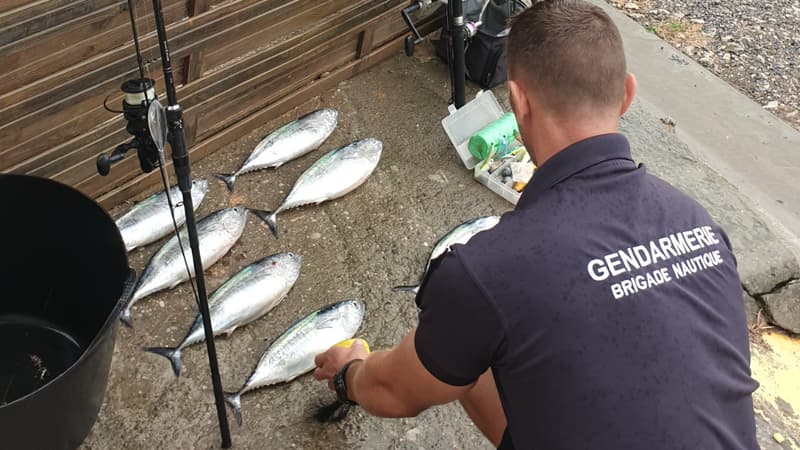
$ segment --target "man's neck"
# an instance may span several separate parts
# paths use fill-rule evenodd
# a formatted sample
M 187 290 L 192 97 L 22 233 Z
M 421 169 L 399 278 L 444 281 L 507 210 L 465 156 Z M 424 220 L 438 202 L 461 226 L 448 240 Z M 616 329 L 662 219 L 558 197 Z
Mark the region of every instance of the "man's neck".
M 526 137 L 531 141 L 529 146 L 532 150 L 532 156 L 537 166 L 541 166 L 554 155 L 576 143 L 595 136 L 618 132 L 618 123 L 616 119 L 611 120 L 607 119 L 587 120 L 561 121 L 555 118 L 548 118 L 534 124 L 530 127 L 531 135 Z

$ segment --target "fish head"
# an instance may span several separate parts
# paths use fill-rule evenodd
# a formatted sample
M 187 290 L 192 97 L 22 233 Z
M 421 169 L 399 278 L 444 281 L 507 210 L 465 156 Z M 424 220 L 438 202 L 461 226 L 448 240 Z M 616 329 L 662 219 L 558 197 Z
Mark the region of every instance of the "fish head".
M 225 229 L 228 234 L 232 236 L 240 237 L 244 230 L 246 224 L 247 214 L 247 208 L 243 206 L 236 206 L 234 207 L 230 207 L 217 212 L 221 215 L 220 220 L 221 226 Z
M 303 258 L 302 255 L 296 254 L 291 252 L 287 252 L 287 256 L 292 260 L 294 264 L 298 265 L 302 265 Z
M 204 193 L 207 192 L 208 186 L 208 180 L 205 178 L 199 178 L 193 180 L 191 189 L 193 192 L 196 191 Z
M 298 271 L 302 263 L 302 256 L 291 252 L 284 252 L 272 256 L 273 262 L 275 264 L 290 267 Z
M 382 151 L 383 144 L 380 140 L 372 138 L 367 138 L 354 142 L 348 146 L 346 158 L 359 158 L 368 161 L 375 166 L 379 162 Z
M 318 117 L 322 121 L 326 123 L 331 123 L 335 125 L 338 121 L 338 111 L 334 109 L 326 108 L 317 111 Z
M 344 317 L 347 323 L 355 330 L 359 328 L 365 314 L 365 305 L 360 299 L 353 299 L 351 300 L 347 300 L 340 303 L 340 310 L 342 317 Z
M 314 146 L 318 147 L 327 139 L 337 126 L 338 122 L 338 111 L 333 109 L 326 108 L 317 110 L 298 120 L 298 122 L 302 124 L 302 128 L 312 132 L 313 135 L 317 136 Z
M 193 202 L 195 207 L 202 201 L 206 194 L 208 189 L 208 183 L 207 179 L 203 178 L 199 178 L 192 181 L 191 192 Z

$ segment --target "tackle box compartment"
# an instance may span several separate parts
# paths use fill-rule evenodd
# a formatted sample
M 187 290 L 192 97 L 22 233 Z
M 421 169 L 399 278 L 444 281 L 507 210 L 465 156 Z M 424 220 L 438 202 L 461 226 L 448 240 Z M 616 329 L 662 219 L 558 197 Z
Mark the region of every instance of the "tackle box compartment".
M 473 170 L 474 178 L 489 189 L 502 197 L 511 203 L 516 205 L 521 195 L 522 194 L 502 182 L 502 177 L 501 173 L 503 169 L 510 166 L 511 162 L 521 162 L 525 155 L 521 153 L 504 161 L 502 165 L 497 168 L 494 172 L 490 173 L 486 170 L 481 170 L 481 165 L 475 166 Z

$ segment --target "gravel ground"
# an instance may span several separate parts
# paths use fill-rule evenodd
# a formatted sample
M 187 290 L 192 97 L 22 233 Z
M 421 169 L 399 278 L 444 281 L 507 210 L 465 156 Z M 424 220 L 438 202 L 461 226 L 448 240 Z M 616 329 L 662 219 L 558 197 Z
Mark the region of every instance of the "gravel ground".
M 606 0 L 611 4 L 694 59 L 800 131 L 800 26 L 800 0 L 621 0 Z

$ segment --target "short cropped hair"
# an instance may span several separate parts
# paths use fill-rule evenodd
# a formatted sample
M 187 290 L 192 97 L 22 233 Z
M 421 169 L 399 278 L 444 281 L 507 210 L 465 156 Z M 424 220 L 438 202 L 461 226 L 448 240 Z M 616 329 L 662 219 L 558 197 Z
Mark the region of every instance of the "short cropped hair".
M 543 0 L 535 3 L 513 20 L 507 43 L 507 63 L 511 79 L 526 86 L 531 93 L 555 113 L 567 113 L 580 107 L 605 108 L 620 105 L 624 97 L 627 69 L 622 41 L 619 31 L 608 15 L 600 8 L 581 0 Z

